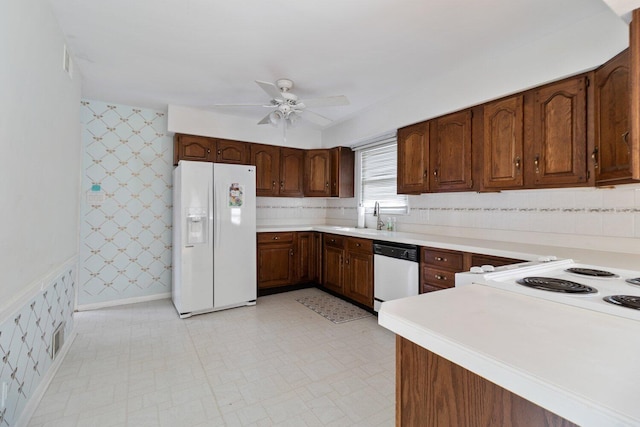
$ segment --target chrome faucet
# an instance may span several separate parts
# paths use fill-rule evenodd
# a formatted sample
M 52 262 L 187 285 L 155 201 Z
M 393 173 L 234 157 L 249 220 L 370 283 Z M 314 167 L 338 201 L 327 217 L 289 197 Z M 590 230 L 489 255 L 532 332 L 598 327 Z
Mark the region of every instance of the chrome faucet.
M 384 226 L 384 223 L 382 219 L 381 219 L 379 203 L 376 200 L 374 207 L 373 216 L 377 218 L 376 229 L 381 231 Z

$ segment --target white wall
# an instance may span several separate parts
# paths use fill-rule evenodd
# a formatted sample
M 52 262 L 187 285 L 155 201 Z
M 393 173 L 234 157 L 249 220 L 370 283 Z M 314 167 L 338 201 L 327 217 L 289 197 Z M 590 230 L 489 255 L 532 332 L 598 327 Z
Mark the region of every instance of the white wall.
M 0 289 L 0 319 L 7 315 L 17 302 L 30 296 L 64 264 L 77 255 L 80 160 L 80 131 L 79 118 L 80 96 L 80 77 L 77 73 L 72 80 L 63 70 L 63 37 L 48 3 L 43 0 L 3 0 L 0 6 L 0 138 L 3 159 L 0 175 L 0 269 L 2 275 Z
M 424 82 L 409 92 L 401 94 L 365 111 L 350 119 L 326 129 L 322 135 L 323 146 L 350 145 L 356 141 L 451 112 L 475 105 L 567 76 L 591 69 L 603 63 L 628 46 L 628 25 L 610 10 L 605 8 L 601 14 L 568 27 L 562 32 L 554 33 L 498 57 L 478 55 L 474 58 L 462 59 L 457 67 L 435 79 Z
M 238 140 L 243 141 L 308 149 L 321 147 L 321 132 L 308 126 L 303 126 L 287 129 L 286 141 L 283 140 L 283 133 L 281 128 L 276 128 L 270 125 L 256 125 L 260 118 L 248 118 L 219 114 L 212 111 L 181 106 L 169 105 L 168 110 L 168 131 L 172 133 L 182 133 Z

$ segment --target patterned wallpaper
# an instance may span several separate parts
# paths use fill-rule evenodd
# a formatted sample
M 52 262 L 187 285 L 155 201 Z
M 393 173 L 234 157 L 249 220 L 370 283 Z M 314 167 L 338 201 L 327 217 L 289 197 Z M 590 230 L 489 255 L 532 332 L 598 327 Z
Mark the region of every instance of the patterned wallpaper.
M 50 355 L 53 332 L 60 324 L 64 325 L 64 336 L 68 338 L 73 328 L 73 318 L 76 270 L 74 266 L 65 268 L 56 278 L 46 285 L 42 291 L 20 310 L 0 325 L 0 388 L 3 383 L 7 383 L 7 397 L 4 408 L 0 407 L 0 427 L 16 425 L 28 401 L 42 381 L 53 361 Z
M 98 304 L 108 301 L 133 299 L 171 292 L 171 270 L 172 146 L 172 137 L 168 135 L 166 113 L 90 100 L 82 100 L 81 107 L 83 162 L 81 216 L 78 305 Z

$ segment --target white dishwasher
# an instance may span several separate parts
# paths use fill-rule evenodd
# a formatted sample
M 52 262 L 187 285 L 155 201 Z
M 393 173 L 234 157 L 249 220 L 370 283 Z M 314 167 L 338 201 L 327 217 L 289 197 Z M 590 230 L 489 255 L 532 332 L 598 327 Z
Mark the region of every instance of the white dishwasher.
M 374 241 L 373 247 L 374 255 L 374 309 L 377 313 L 382 302 L 411 296 L 418 295 L 419 291 L 419 251 L 417 246 L 405 244 L 381 241 Z

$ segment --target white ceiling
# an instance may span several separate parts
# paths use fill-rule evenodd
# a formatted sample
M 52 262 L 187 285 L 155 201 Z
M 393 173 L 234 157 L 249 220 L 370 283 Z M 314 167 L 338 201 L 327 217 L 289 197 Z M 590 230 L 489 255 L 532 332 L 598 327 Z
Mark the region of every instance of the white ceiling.
M 399 93 L 403 93 L 456 67 L 460 60 L 509 52 L 599 14 L 614 13 L 605 2 L 616 3 L 616 14 L 623 15 L 636 0 L 294 0 L 107 0 L 50 0 L 83 80 L 83 97 L 136 106 L 163 109 L 169 104 L 203 108 L 216 104 L 268 102 L 269 97 L 255 84 L 255 80 L 272 81 L 284 77 L 295 80 L 294 92 L 302 99 L 344 94 L 352 101 L 349 106 L 312 109 L 336 121 L 343 121 Z M 262 109 L 234 109 L 226 112 L 261 119 L 265 113 Z

